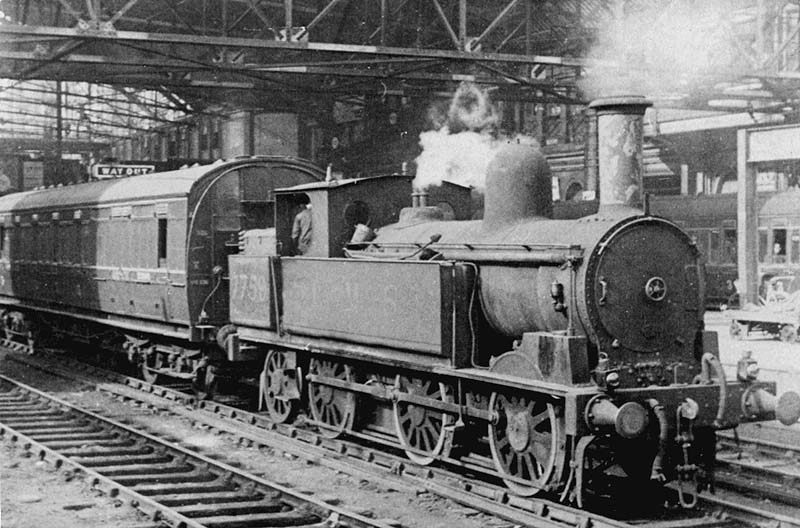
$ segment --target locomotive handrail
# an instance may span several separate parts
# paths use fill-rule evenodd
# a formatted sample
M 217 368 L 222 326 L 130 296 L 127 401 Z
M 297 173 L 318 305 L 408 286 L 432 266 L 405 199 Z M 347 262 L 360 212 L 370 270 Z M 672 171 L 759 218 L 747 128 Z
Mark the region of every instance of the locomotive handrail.
M 444 244 L 439 243 L 430 245 L 429 249 L 440 254 L 447 260 L 458 260 L 478 262 L 519 262 L 558 265 L 562 265 L 572 262 L 580 261 L 584 255 L 584 247 L 577 245 L 536 244 Z M 346 254 L 351 258 L 385 260 L 398 259 L 397 255 L 374 251 L 379 249 L 410 250 L 415 248 L 414 244 L 404 243 L 380 243 L 370 245 L 373 251 L 366 250 L 347 249 Z
M 528 243 L 524 244 L 518 243 L 440 243 L 433 244 L 432 248 L 441 249 L 467 249 L 471 250 L 492 249 L 506 250 L 511 249 L 523 249 L 527 251 L 544 250 L 561 250 L 578 251 L 583 252 L 583 247 L 578 244 L 558 244 Z M 420 247 L 421 243 L 411 242 L 369 242 L 368 246 L 378 248 L 399 248 Z M 362 247 L 363 243 L 355 244 Z

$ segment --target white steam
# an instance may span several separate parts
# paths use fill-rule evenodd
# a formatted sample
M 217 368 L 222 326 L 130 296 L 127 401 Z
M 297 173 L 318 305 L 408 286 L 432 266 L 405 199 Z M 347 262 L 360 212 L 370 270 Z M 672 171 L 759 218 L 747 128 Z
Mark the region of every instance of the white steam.
M 521 136 L 512 139 L 497 136 L 497 127 L 501 116 L 487 94 L 476 86 L 469 83 L 462 83 L 455 93 L 448 109 L 446 117 L 432 109 L 430 113 L 431 120 L 436 129 L 420 133 L 420 145 L 423 151 L 416 160 L 417 168 L 414 188 L 422 188 L 439 184 L 444 180 L 463 185 L 478 188 L 485 188 L 486 169 L 499 147 L 509 141 L 522 142 L 539 146 L 534 139 Z
M 731 7 L 725 2 L 718 0 L 705 2 L 692 2 L 688 7 L 685 2 L 675 1 L 666 8 L 660 4 L 634 12 L 619 13 L 607 20 L 598 23 L 599 32 L 596 44 L 588 56 L 596 61 L 595 65 L 587 69 L 587 75 L 581 85 L 586 97 L 590 99 L 598 97 L 623 94 L 633 94 L 651 96 L 691 93 L 703 85 L 713 84 L 716 76 L 744 72 L 747 61 L 743 60 L 732 40 L 732 29 L 726 18 Z
M 420 134 L 420 144 L 423 150 L 416 161 L 417 169 L 414 188 L 422 188 L 439 184 L 444 180 L 467 186 L 484 187 L 486 169 L 497 147 L 497 141 L 490 135 L 472 131 L 465 131 L 451 135 L 445 126 L 439 130 L 427 131 Z

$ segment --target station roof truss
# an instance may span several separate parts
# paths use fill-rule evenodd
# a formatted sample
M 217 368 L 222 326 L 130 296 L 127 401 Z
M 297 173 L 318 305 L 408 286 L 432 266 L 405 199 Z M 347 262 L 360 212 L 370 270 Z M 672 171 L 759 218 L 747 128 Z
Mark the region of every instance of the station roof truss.
M 132 133 L 146 131 L 165 123 L 172 123 L 186 115 L 184 107 L 160 92 L 81 82 L 0 79 L 0 139 L 5 138 L 16 140 L 42 138 L 56 140 L 59 127 L 61 140 L 76 142 L 93 142 L 108 143 L 120 138 L 128 137 Z
M 355 95 L 451 94 L 459 82 L 468 81 L 483 85 L 507 99 L 551 103 L 582 103 L 589 97 L 582 83 L 601 67 L 622 79 L 632 73 L 672 75 L 669 65 L 624 50 L 609 57 L 594 52 L 607 26 L 631 14 L 695 8 L 698 4 L 689 0 L 113 0 L 0 0 L 0 76 L 21 86 L 30 81 L 85 82 L 123 89 L 151 90 L 163 94 L 167 106 L 191 113 L 226 104 L 288 110 Z M 726 0 L 719 11 L 723 49 L 735 52 L 713 57 L 688 90 L 680 84 L 661 93 L 644 93 L 669 106 L 726 110 L 784 111 L 800 102 L 800 11 L 797 0 Z M 646 21 L 655 27 L 669 25 L 657 15 Z M 670 50 L 676 43 L 665 34 L 668 42 L 655 46 Z M 0 100 L 9 92 L 0 87 Z

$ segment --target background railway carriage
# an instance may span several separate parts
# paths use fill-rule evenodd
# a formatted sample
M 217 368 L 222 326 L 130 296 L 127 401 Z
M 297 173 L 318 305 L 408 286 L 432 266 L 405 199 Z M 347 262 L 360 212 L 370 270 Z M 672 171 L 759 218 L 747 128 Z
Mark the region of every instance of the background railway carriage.
M 706 275 L 705 301 L 708 308 L 738 307 L 738 295 L 734 283 L 738 277 L 737 258 L 737 196 L 734 192 L 724 194 L 687 196 L 651 196 L 649 202 L 652 213 L 672 220 L 688 232 L 702 254 Z M 758 193 L 758 269 L 760 280 L 760 296 L 765 299 L 767 282 L 775 276 L 800 276 L 800 190 L 794 189 L 777 193 Z M 597 212 L 598 201 L 578 202 L 561 202 L 554 204 L 554 217 L 565 219 L 582 217 Z
M 767 199 L 759 211 L 758 227 L 759 231 L 759 260 L 762 282 L 778 275 L 793 275 L 800 278 L 800 189 L 794 189 L 776 194 Z
M 734 282 L 738 276 L 737 261 L 737 195 L 729 193 L 720 195 L 676 196 L 660 196 L 651 198 L 651 209 L 653 213 L 673 220 L 682 227 L 692 236 L 703 256 L 707 273 L 706 298 L 707 305 L 718 307 L 734 307 L 738 305 L 738 296 Z M 758 193 L 758 268 L 760 288 L 759 294 L 764 300 L 767 295 L 767 284 L 773 277 L 794 275 L 800 278 L 800 190 L 794 189 L 777 193 Z
M 313 164 L 289 158 L 265 157 L 233 160 L 167 172 L 31 191 L 0 197 L 0 302 L 4 308 L 5 334 L 32 340 L 47 331 L 86 341 L 99 341 L 115 350 L 123 347 L 151 380 L 161 368 L 190 377 L 198 372 L 201 359 L 214 348 L 203 345 L 214 340 L 215 332 L 228 321 L 227 255 L 238 251 L 239 230 L 270 227 L 274 220 L 274 188 L 322 180 L 324 172 Z

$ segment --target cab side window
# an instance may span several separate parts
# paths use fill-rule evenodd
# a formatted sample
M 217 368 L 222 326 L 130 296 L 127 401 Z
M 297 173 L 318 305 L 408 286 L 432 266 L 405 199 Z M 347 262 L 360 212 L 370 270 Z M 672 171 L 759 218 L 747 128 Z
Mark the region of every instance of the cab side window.
M 165 218 L 159 218 L 158 221 L 157 254 L 157 264 L 159 268 L 167 267 L 168 231 L 168 220 Z

